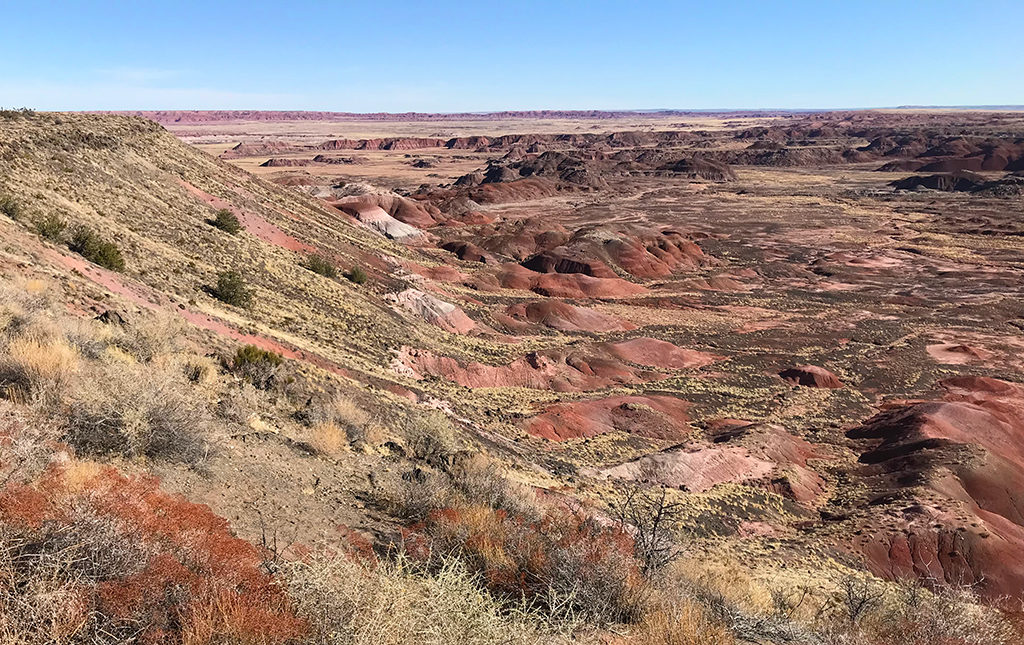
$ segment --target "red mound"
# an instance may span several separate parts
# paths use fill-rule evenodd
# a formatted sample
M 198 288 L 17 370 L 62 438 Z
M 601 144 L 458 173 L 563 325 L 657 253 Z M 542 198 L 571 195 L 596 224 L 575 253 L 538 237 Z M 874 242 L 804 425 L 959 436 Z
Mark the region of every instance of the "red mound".
M 555 441 L 589 437 L 617 431 L 658 439 L 677 440 L 685 438 L 690 432 L 687 411 L 691 405 L 682 400 L 666 396 L 618 396 L 595 400 L 556 404 L 548 407 L 527 425 L 527 432 L 532 435 Z
M 664 231 L 646 236 L 624 236 L 610 242 L 605 247 L 612 260 L 630 274 L 642 278 L 664 277 L 683 267 L 693 268 L 703 265 L 708 259 L 698 245 L 680 233 L 673 231 Z
M 384 194 L 366 194 L 357 196 L 352 196 L 329 202 L 335 207 L 352 214 L 378 207 L 399 221 L 417 228 L 428 228 L 437 224 L 437 219 L 441 216 L 440 212 L 435 206 L 405 198 L 398 195 Z
M 548 299 L 513 305 L 506 310 L 506 314 L 515 320 L 526 321 L 562 331 L 584 331 L 600 333 L 636 329 L 634 324 L 589 309 L 575 306 L 565 302 Z
M 808 465 L 809 459 L 822 459 L 826 457 L 819 449 L 805 440 L 789 433 L 781 426 L 749 423 L 732 419 L 725 419 L 709 423 L 708 429 L 716 445 L 739 445 L 745 447 L 753 456 L 773 464 L 771 472 L 761 478 L 760 483 L 768 489 L 783 496 L 805 504 L 813 504 L 825 493 L 825 483 L 822 477 Z
M 654 381 L 669 378 L 665 373 L 629 366 L 609 351 L 613 346 L 597 344 L 580 348 L 558 348 L 527 354 L 506 365 L 488 365 L 477 362 L 464 363 L 449 357 L 439 356 L 431 352 L 406 347 L 402 349 L 394 365 L 397 370 L 415 378 L 430 376 L 444 378 L 467 387 L 519 387 L 567 392 L 588 391 L 610 387 Z M 677 353 L 672 362 L 682 360 Z
M 294 167 L 311 165 L 310 164 L 309 160 L 303 159 L 279 158 L 271 158 L 259 165 L 262 167 Z
M 606 469 L 601 473 L 615 478 L 636 481 L 653 480 L 659 484 L 693 492 L 703 492 L 721 483 L 730 482 L 738 483 L 765 478 L 775 466 L 770 462 L 753 456 L 741 447 L 696 446 L 680 446 Z
M 537 273 L 519 265 L 510 263 L 502 266 L 497 277 L 503 288 L 529 290 L 544 296 L 560 298 L 617 298 L 646 293 L 646 288 L 619 278 L 597 278 L 583 274 Z
M 543 273 L 578 273 L 601 278 L 617 278 L 617 274 L 606 264 L 600 260 L 589 258 L 582 254 L 573 253 L 563 247 L 540 253 L 523 262 L 523 266 L 533 271 Z
M 921 500 L 905 520 L 902 534 L 886 534 L 858 545 L 872 568 L 883 575 L 932 577 L 952 582 L 980 583 L 980 588 L 989 598 L 1007 594 L 1017 598 L 1024 597 L 1024 386 L 988 378 L 964 377 L 943 381 L 946 393 L 942 400 L 908 404 L 880 414 L 847 435 L 866 444 L 861 456 L 863 472 L 881 500 L 912 495 Z
M 477 243 L 483 248 L 498 255 L 505 256 L 521 261 L 541 251 L 552 249 L 564 244 L 569 238 L 569 233 L 565 228 L 550 221 L 546 218 L 531 218 L 531 219 L 509 222 L 501 222 L 492 226 L 481 227 L 477 232 Z
M 492 264 L 497 262 L 493 255 L 483 249 L 472 243 L 463 241 L 445 243 L 442 247 L 456 255 L 459 259 L 470 262 L 479 262 L 487 264 Z
M 541 178 L 527 178 L 508 182 L 484 184 L 471 189 L 468 193 L 469 198 L 480 204 L 495 204 L 528 201 L 553 196 L 559 191 L 555 182 Z
M 843 384 L 834 374 L 823 368 L 811 364 L 787 369 L 779 373 L 779 376 L 788 382 L 797 385 L 812 387 L 833 389 L 842 388 Z
M 666 369 L 685 369 L 704 366 L 713 362 L 718 357 L 698 351 L 683 349 L 669 342 L 647 337 L 641 337 L 607 345 L 609 353 L 623 360 L 645 366 Z

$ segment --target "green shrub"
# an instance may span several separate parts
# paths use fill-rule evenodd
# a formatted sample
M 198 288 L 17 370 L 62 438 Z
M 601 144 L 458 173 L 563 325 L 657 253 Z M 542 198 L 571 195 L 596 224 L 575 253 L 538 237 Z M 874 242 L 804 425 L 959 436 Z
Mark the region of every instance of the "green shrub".
M 14 120 L 22 118 L 31 118 L 35 116 L 36 112 L 29 108 L 24 107 L 15 109 L 5 108 L 0 108 L 0 118 L 7 120 Z
M 368 276 L 362 268 L 358 266 L 354 266 L 350 271 L 345 274 L 345 277 L 352 282 L 356 284 L 363 284 L 367 282 Z
M 122 271 L 125 267 L 125 263 L 120 251 L 116 244 L 104 240 L 92 230 L 84 226 L 78 226 L 72 233 L 72 237 L 68 245 L 71 250 L 81 255 L 87 260 L 105 268 L 115 271 Z
M 332 279 L 337 277 L 337 269 L 325 256 L 314 254 L 309 256 L 303 266 L 313 272 Z
M 242 230 L 242 226 L 238 218 L 229 209 L 221 209 L 216 212 L 214 219 L 208 221 L 212 226 L 233 235 L 237 234 Z
M 283 362 L 283 358 L 277 353 L 260 348 L 254 345 L 247 345 L 238 349 L 231 365 L 231 370 L 260 389 L 268 389 L 274 383 L 277 373 Z
M 2 213 L 11 219 L 16 221 L 23 214 L 23 208 L 21 202 L 15 198 L 9 195 L 0 196 L 0 213 Z
M 251 303 L 252 297 L 252 293 L 246 286 L 244 280 L 238 272 L 234 271 L 227 271 L 219 274 L 216 286 L 211 291 L 211 295 L 227 304 L 242 307 L 246 307 Z
M 44 238 L 54 242 L 59 242 L 66 227 L 67 223 L 64 219 L 54 214 L 50 214 L 41 217 L 35 221 L 35 227 L 38 234 Z

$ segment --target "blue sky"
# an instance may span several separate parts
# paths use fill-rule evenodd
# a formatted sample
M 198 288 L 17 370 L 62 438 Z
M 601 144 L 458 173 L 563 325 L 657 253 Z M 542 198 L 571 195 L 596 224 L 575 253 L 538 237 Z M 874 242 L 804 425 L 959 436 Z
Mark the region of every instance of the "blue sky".
M 1024 104 L 1024 57 L 1020 50 L 1024 12 L 1023 0 L 947 0 L 719 2 L 623 1 L 391 2 L 217 2 L 86 2 L 6 2 L 0 13 L 0 105 L 49 109 L 303 109 L 350 111 L 482 111 L 508 109 L 823 108 L 922 105 Z

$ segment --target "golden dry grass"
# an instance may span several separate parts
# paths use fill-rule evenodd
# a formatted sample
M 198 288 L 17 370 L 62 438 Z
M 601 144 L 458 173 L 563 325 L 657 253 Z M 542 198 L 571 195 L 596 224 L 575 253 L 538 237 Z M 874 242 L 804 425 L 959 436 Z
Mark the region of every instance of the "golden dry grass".
M 319 453 L 328 456 L 335 456 L 348 450 L 348 438 L 345 430 L 332 421 L 326 421 L 314 425 L 309 431 L 309 444 Z
M 343 396 L 338 396 L 332 400 L 328 408 L 330 418 L 339 424 L 345 426 L 362 427 L 368 424 L 370 420 L 369 414 L 351 399 Z
M 42 340 L 30 336 L 14 338 L 7 346 L 7 357 L 0 369 L 9 397 L 24 399 L 61 388 L 66 385 L 79 368 L 79 356 L 77 351 L 61 338 Z
M 771 610 L 772 602 L 770 591 L 757 582 L 748 570 L 735 561 L 710 561 L 705 558 L 692 556 L 682 558 L 672 563 L 669 574 L 673 578 L 690 580 L 721 596 L 724 600 L 754 612 L 766 612 Z
M 735 639 L 731 632 L 723 625 L 711 619 L 704 608 L 690 601 L 681 598 L 665 603 L 647 612 L 630 640 L 637 645 L 734 645 Z

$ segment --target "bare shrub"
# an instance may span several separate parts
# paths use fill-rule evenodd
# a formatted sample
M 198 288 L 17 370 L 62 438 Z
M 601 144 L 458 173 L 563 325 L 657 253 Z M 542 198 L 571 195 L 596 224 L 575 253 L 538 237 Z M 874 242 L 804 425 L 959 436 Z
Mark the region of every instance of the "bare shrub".
M 908 645 L 927 645 L 935 643 L 955 643 L 959 645 L 1007 645 L 1021 642 L 1021 634 L 1013 629 L 1011 624 L 997 611 L 981 604 L 973 587 L 969 585 L 941 585 L 931 591 L 921 588 L 915 581 L 902 584 L 895 597 L 874 623 L 872 630 L 882 641 L 899 642 Z
M 674 537 L 674 527 L 680 518 L 682 506 L 669 500 L 667 490 L 663 485 L 653 490 L 636 485 L 627 489 L 624 499 L 617 505 L 616 512 L 619 523 L 631 531 L 636 544 L 636 554 L 643 564 L 643 574 L 649 575 L 667 565 L 676 555 L 677 548 Z
M 996 609 L 982 605 L 971 585 L 936 584 L 932 590 L 923 587 L 916 581 L 903 582 L 896 590 L 862 578 L 851 581 L 848 575 L 837 582 L 832 603 L 823 607 L 817 627 L 824 641 L 832 645 L 876 644 L 925 645 L 936 643 L 963 645 L 1008 645 L 1021 642 L 1021 633 Z
M 474 502 L 484 504 L 495 510 L 503 510 L 531 521 L 541 520 L 542 512 L 535 495 L 531 489 L 508 479 L 497 464 L 478 453 L 453 465 L 449 470 L 452 484 L 465 498 Z
M 69 396 L 66 439 L 80 454 L 101 455 L 117 454 L 129 457 L 145 457 L 197 466 L 204 462 L 209 453 L 208 428 L 210 417 L 206 408 L 188 388 L 182 377 L 152 368 L 122 369 L 105 374 L 101 378 L 81 379 Z
M 218 402 L 217 411 L 219 416 L 241 426 L 248 426 L 261 415 L 267 406 L 266 393 L 255 388 L 251 383 L 244 382 L 227 390 Z
M 125 351 L 141 362 L 149 362 L 160 356 L 167 354 L 175 350 L 179 339 L 183 333 L 183 323 L 180 318 L 164 315 L 151 319 L 138 321 L 117 329 L 112 335 L 110 343 Z
M 450 465 L 452 457 L 456 450 L 455 428 L 446 416 L 440 412 L 434 411 L 425 414 L 415 419 L 408 435 L 408 441 L 413 457 L 426 463 L 434 468 L 444 468 Z

